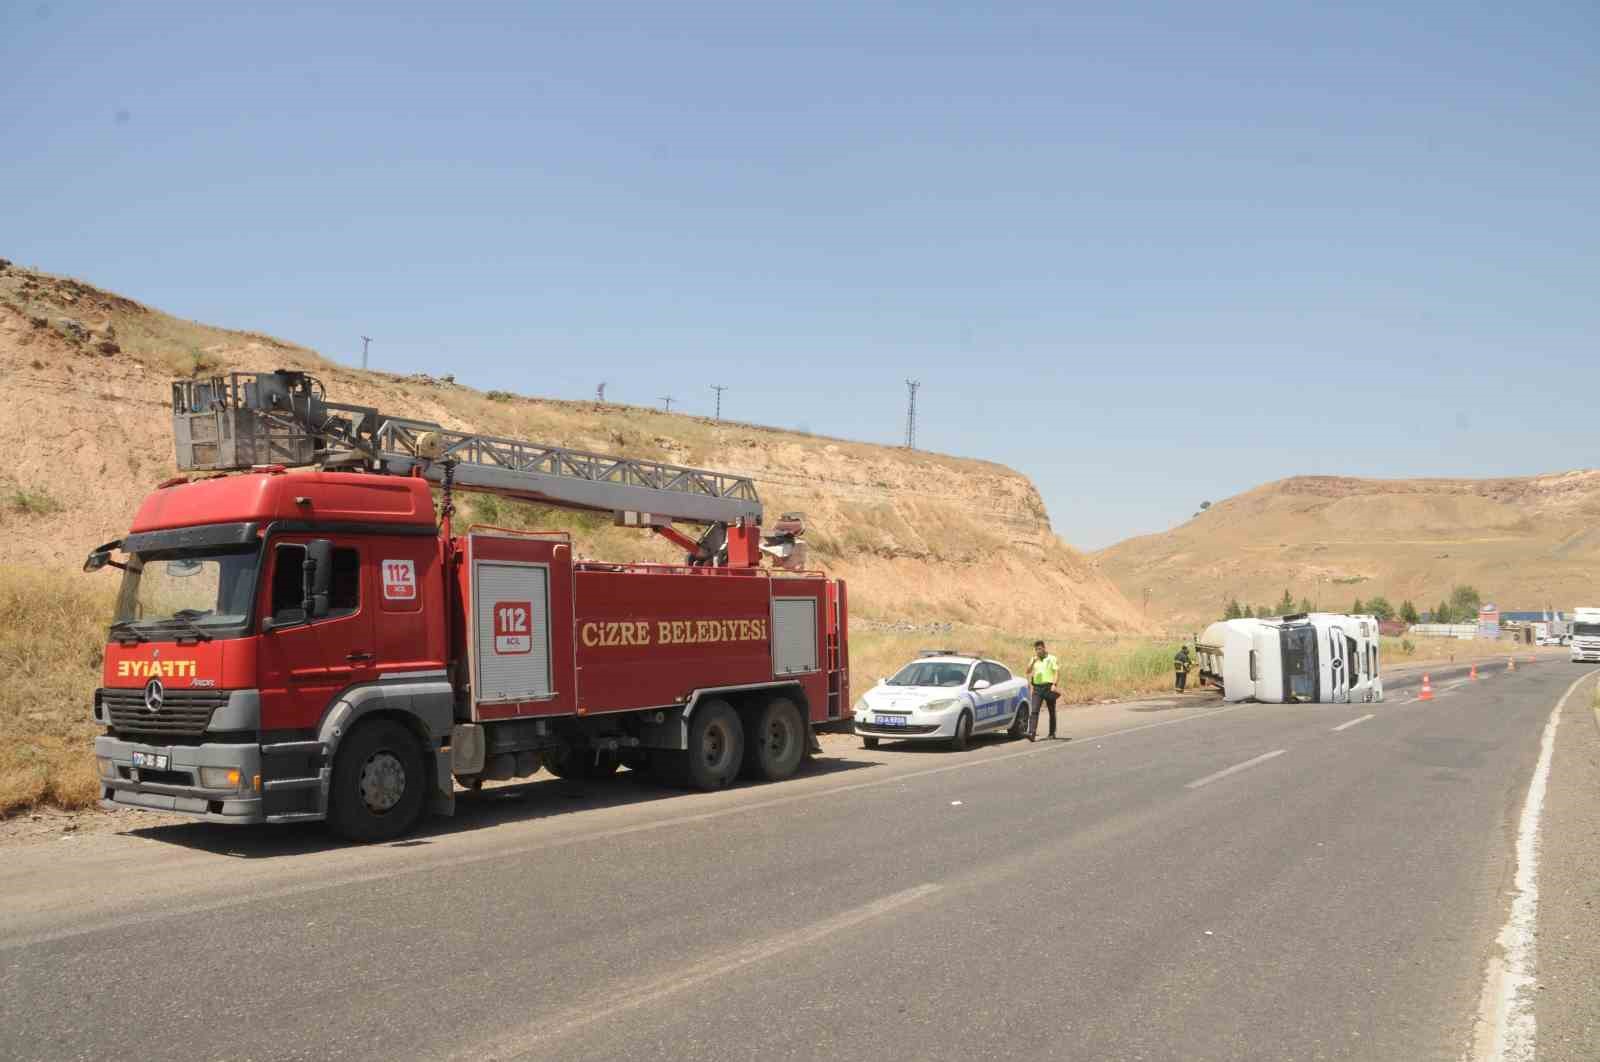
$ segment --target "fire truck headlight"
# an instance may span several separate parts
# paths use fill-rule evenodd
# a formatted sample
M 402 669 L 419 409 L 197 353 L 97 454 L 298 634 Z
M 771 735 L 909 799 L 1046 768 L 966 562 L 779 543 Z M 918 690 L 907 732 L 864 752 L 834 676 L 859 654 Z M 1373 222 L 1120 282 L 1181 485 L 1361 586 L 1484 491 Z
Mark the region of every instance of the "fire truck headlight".
M 116 768 L 112 759 L 108 757 L 96 757 L 99 777 L 103 779 L 115 779 L 117 776 Z
M 237 768 L 207 767 L 202 766 L 200 770 L 200 779 L 202 787 L 212 789 L 224 789 L 237 790 L 243 788 L 248 788 L 248 781 Z

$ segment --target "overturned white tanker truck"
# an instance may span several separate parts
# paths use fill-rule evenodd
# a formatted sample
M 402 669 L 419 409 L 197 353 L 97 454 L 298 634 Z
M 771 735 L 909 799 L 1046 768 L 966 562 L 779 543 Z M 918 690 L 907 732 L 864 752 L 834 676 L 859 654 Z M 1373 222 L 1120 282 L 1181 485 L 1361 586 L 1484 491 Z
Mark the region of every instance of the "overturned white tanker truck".
M 1269 703 L 1331 703 L 1374 702 L 1383 700 L 1378 621 L 1373 615 L 1306 613 L 1273 618 L 1223 620 L 1209 625 L 1197 641 L 1201 685 L 1219 689 L 1228 702 L 1252 700 Z

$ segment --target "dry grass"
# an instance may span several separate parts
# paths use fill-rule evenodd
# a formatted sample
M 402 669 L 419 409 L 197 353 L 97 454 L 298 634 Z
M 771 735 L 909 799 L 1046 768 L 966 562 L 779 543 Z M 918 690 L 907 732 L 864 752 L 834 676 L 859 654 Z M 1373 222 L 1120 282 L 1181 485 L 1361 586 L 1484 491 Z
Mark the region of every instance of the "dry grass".
M 1046 637 L 1047 646 L 1059 657 L 1063 668 L 1063 699 L 1072 704 L 1153 694 L 1171 690 L 1173 680 L 1172 661 L 1179 642 L 1132 636 L 1118 638 Z M 951 649 L 1000 661 L 1017 672 L 1032 656 L 1033 636 L 1012 636 L 990 630 L 956 628 L 946 635 L 860 630 L 851 632 L 850 656 L 853 696 L 858 696 L 882 677 L 887 677 L 924 649 Z
M 44 803 L 70 809 L 90 806 L 99 794 L 90 745 L 96 730 L 90 714 L 105 642 L 105 625 L 112 609 L 111 581 L 7 571 L 0 573 L 0 736 L 0 817 Z

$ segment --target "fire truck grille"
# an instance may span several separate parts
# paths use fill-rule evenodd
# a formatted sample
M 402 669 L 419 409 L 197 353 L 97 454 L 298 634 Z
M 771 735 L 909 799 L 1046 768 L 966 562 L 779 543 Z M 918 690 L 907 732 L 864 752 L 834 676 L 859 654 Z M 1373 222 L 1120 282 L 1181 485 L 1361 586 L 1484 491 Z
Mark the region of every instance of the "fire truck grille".
M 120 733 L 136 733 L 160 737 L 189 737 L 201 735 L 209 725 L 213 712 L 227 701 L 228 693 L 215 691 L 173 690 L 168 688 L 158 711 L 152 712 L 146 707 L 143 689 L 101 689 L 100 694 L 101 704 L 106 708 L 112 729 Z

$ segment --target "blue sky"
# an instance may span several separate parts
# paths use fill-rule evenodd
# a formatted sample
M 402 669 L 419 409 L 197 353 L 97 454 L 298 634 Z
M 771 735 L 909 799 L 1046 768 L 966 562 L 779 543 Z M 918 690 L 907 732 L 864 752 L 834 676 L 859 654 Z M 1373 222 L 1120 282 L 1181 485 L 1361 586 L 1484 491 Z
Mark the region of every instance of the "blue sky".
M 713 383 L 726 384 L 725 413 L 746 420 L 888 443 L 902 438 L 906 377 L 921 378 L 919 440 L 927 448 L 1002 461 L 1033 476 L 1065 538 L 1088 548 L 1183 521 L 1198 505 L 1288 474 L 1503 475 L 1594 465 L 1594 367 L 1600 342 L 1600 9 L 1592 4 L 773 4 L 101 5 L 26 1 L 0 5 L 0 256 L 98 284 L 208 323 L 268 331 L 350 361 L 370 334 L 374 365 L 540 395 L 584 397 L 604 378 L 612 399 L 710 411 Z

